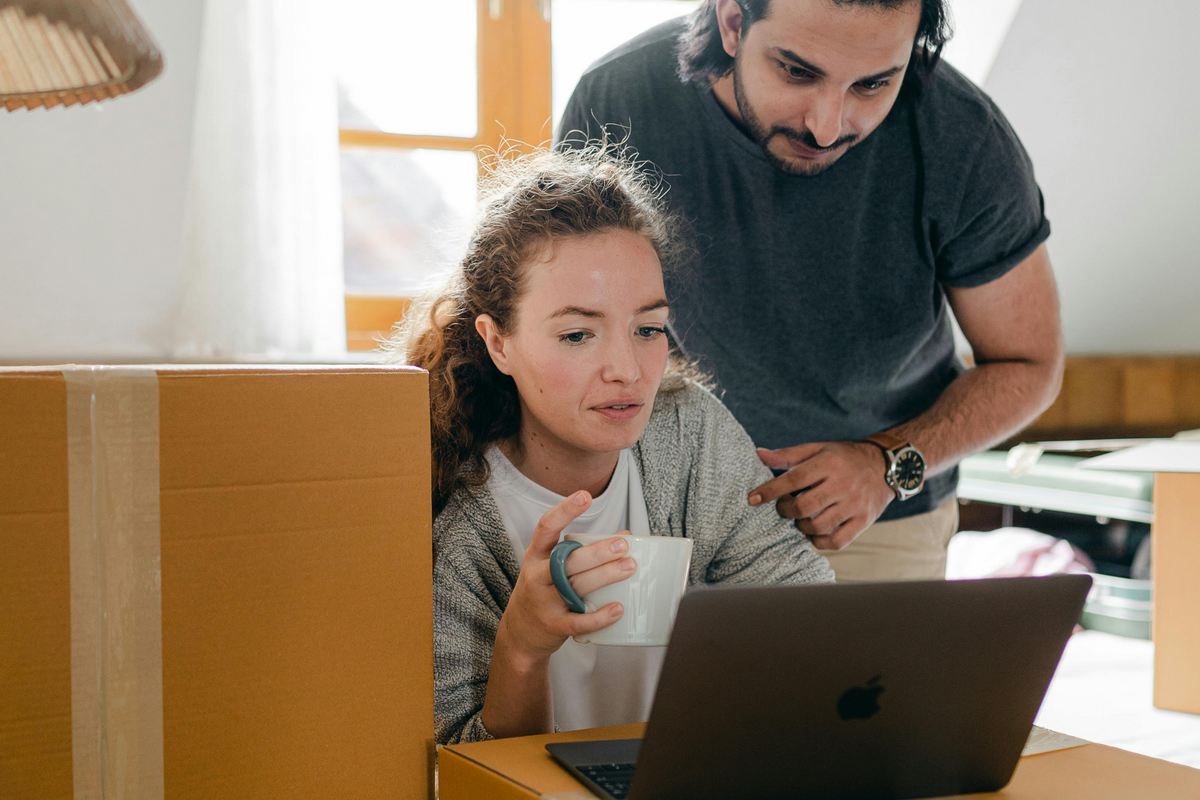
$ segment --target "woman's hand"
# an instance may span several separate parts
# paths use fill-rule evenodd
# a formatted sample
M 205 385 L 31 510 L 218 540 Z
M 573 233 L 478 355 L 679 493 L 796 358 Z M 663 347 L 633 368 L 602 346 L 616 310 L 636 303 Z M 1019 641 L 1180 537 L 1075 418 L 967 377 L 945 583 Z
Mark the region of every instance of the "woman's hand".
M 548 664 L 551 657 L 569 636 L 588 633 L 607 627 L 621 618 L 624 610 L 615 602 L 587 614 L 570 612 L 551 581 L 549 557 L 565 527 L 588 508 L 592 497 L 582 490 L 565 499 L 540 519 L 522 562 L 520 574 L 499 625 L 493 651 L 481 721 L 491 735 L 501 737 L 547 732 L 553 728 Z M 618 535 L 574 550 L 566 560 L 567 573 L 576 592 L 583 595 L 628 577 L 637 567 L 631 558 L 625 557 L 627 542 Z
M 582 614 L 569 611 L 554 586 L 550 575 L 549 558 L 564 529 L 590 506 L 591 496 L 585 491 L 579 491 L 565 499 L 540 519 L 522 562 L 519 578 L 500 622 L 497 641 L 504 637 L 504 650 L 511 656 L 536 662 L 547 658 L 561 647 L 568 637 L 593 632 L 609 626 L 621 618 L 623 609 L 620 603 L 609 603 L 597 610 Z M 620 534 L 611 538 L 579 548 L 568 556 L 565 566 L 573 588 L 581 596 L 629 577 L 637 567 L 632 558 L 625 557 L 629 545 Z

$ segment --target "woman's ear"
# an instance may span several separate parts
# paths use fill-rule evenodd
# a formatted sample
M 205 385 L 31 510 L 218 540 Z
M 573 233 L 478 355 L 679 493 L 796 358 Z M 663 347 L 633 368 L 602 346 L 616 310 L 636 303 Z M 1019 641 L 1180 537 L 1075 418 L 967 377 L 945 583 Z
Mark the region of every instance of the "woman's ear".
M 508 365 L 508 354 L 506 350 L 507 340 L 501 333 L 494 319 L 489 314 L 481 314 L 475 318 L 475 329 L 484 342 L 493 363 L 500 372 L 506 375 L 511 375 L 510 369 Z
M 736 57 L 742 29 L 743 17 L 742 9 L 735 0 L 717 0 L 714 12 L 718 23 L 723 48 L 728 56 L 732 58 Z

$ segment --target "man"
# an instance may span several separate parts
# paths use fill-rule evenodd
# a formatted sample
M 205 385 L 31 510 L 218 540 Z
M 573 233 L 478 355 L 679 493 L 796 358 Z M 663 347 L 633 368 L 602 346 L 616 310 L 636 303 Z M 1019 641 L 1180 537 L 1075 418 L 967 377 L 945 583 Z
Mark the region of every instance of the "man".
M 1018 431 L 1052 403 L 1061 383 L 1062 349 L 1057 293 L 1045 245 L 1050 230 L 1028 157 L 1003 116 L 983 92 L 937 58 L 948 35 L 944 0 L 708 0 L 691 17 L 655 27 L 607 55 L 581 78 L 558 130 L 568 145 L 607 130 L 661 170 L 670 204 L 691 228 L 695 256 L 669 279 L 675 335 L 682 347 L 713 373 L 730 407 L 762 449 L 759 456 L 780 475 L 749 492 L 748 503 L 771 502 L 829 555 L 841 581 L 944 577 L 946 546 L 958 523 L 954 495 L 957 461 Z M 974 353 L 975 367 L 966 371 L 956 356 L 947 305 L 952 308 Z

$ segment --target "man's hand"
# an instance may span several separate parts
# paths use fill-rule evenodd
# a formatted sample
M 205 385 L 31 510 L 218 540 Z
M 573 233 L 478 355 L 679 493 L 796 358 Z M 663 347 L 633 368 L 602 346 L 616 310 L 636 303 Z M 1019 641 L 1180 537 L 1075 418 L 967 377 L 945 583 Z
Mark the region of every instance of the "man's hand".
M 763 463 L 775 470 L 786 469 L 784 473 L 750 491 L 749 504 L 756 505 L 774 500 L 779 516 L 794 519 L 798 528 L 807 535 L 819 550 L 840 550 L 846 547 L 879 516 L 895 495 L 884 479 L 886 464 L 882 451 L 874 444 L 854 442 L 819 442 L 772 450 L 760 448 L 756 451 Z

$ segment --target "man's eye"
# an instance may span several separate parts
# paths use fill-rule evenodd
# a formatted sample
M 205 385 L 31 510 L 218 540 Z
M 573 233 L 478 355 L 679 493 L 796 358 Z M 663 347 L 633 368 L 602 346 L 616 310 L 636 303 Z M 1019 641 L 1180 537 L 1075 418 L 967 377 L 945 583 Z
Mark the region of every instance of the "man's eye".
M 582 331 L 577 331 L 560 335 L 559 340 L 571 344 L 581 344 L 590 335 L 586 332 Z
M 801 67 L 782 62 L 778 62 L 780 67 L 791 80 L 808 80 L 814 77 L 813 73 Z

